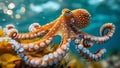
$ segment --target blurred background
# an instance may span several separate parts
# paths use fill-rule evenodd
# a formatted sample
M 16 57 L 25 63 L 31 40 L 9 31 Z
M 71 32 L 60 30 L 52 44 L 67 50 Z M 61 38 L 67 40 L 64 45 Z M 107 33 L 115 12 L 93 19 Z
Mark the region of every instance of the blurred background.
M 98 49 L 106 47 L 105 48 L 107 49 L 107 53 L 105 58 L 105 62 L 106 61 L 112 65 L 118 65 L 119 67 L 117 68 L 120 68 L 120 4 L 120 0 L 0 0 L 0 24 L 1 28 L 3 28 L 8 24 L 14 24 L 19 31 L 20 32 L 25 33 L 23 32 L 28 32 L 28 29 L 29 25 L 36 22 L 40 24 L 41 25 L 43 25 L 50 22 L 54 20 L 60 15 L 63 8 L 68 8 L 71 10 L 78 9 L 80 8 L 85 9 L 90 12 L 91 16 L 91 22 L 89 26 L 84 29 L 82 29 L 83 31 L 92 35 L 99 36 L 99 31 L 101 26 L 106 23 L 113 23 L 116 27 L 115 33 L 111 39 L 107 42 L 103 44 L 99 45 L 95 44 L 94 45 L 90 50 L 95 51 Z

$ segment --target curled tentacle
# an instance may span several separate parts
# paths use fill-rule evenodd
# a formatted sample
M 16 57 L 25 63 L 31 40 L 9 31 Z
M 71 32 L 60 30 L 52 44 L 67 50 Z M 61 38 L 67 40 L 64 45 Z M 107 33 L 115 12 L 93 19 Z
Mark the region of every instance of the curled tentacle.
M 28 33 L 23 34 L 19 33 L 17 37 L 17 39 L 30 39 L 38 37 L 43 35 L 47 33 L 51 27 L 52 26 L 55 24 L 51 23 L 49 24 L 48 24 L 44 26 L 42 26 L 36 30 Z
M 106 49 L 101 49 L 99 50 L 95 53 L 94 54 L 92 53 L 81 44 L 80 44 L 76 46 L 76 49 L 79 54 L 86 59 L 90 61 L 97 61 L 101 59 L 104 55 L 106 53 Z
M 73 32 L 70 32 L 70 36 L 75 42 L 75 46 L 77 44 L 81 44 L 79 43 L 83 44 L 84 47 L 87 48 L 91 47 L 93 44 L 92 42 L 87 40 L 83 39 L 80 41 L 79 37 Z
M 17 37 L 18 33 L 19 32 L 15 29 L 10 29 L 9 31 L 8 29 L 7 35 L 12 38 L 15 39 Z
M 90 60 L 91 61 L 96 61 L 102 58 L 102 57 L 106 51 L 105 49 L 101 49 L 95 53 L 91 53 L 87 48 L 92 46 L 92 42 L 98 43 L 102 43 L 106 41 L 111 37 L 112 37 L 113 33 L 114 33 L 115 27 L 114 25 L 110 23 L 103 25 L 103 26 L 100 31 L 102 37 L 98 37 L 90 35 L 81 31 L 78 30 L 81 28 L 85 28 L 90 22 L 90 16 L 89 12 L 83 9 L 79 9 L 75 10 L 72 11 L 68 9 L 64 9 L 62 12 L 62 14 L 59 18 L 52 22 L 46 25 L 40 27 L 39 24 L 35 23 L 30 26 L 29 29 L 31 32 L 23 34 L 19 33 L 18 32 L 14 27 L 15 26 L 11 25 L 6 26 L 5 31 L 8 36 L 9 36 L 8 39 L 10 40 L 9 43 L 12 48 L 15 52 L 16 50 L 17 55 L 19 55 L 25 63 L 33 67 L 45 67 L 49 65 L 50 66 L 59 62 L 57 61 L 61 61 L 64 56 L 65 56 L 69 49 L 70 39 L 74 39 L 73 40 L 75 43 L 75 48 L 80 55 L 86 59 Z M 60 35 L 62 37 L 62 41 L 58 49 L 51 53 L 47 54 L 42 57 L 33 57 L 29 55 L 26 51 L 37 51 L 42 50 L 49 45 L 52 40 L 53 40 L 56 35 Z M 21 44 L 16 41 L 18 41 L 22 39 L 30 39 L 42 36 L 45 35 L 41 40 L 31 43 L 27 44 Z M 0 38 L 0 43 L 2 40 L 6 40 L 6 38 Z M 106 29 L 110 29 L 109 30 L 106 35 L 105 32 Z M 80 41 L 79 37 L 80 35 L 83 39 Z M 91 42 L 88 42 L 89 41 Z
M 45 67 L 49 65 L 52 66 L 50 65 L 57 64 L 59 60 L 60 62 L 64 56 L 65 56 L 69 49 L 69 46 L 68 48 L 70 40 L 69 39 L 65 39 L 61 44 L 60 46 L 55 52 L 47 54 L 40 58 L 36 57 L 33 57 L 29 55 L 25 52 L 24 48 L 22 48 L 18 42 L 12 39 L 11 38 L 9 43 L 13 46 L 12 47 L 22 59 L 22 60 L 26 62 L 26 64 L 29 64 L 30 66 L 37 67 Z M 5 40 L 7 38 L 0 38 L 0 43 L 1 41 L 1 40 Z
M 83 39 L 81 41 L 81 45 L 82 43 L 85 48 L 90 48 L 93 44 L 93 43 L 87 40 Z M 88 42 L 87 43 L 87 41 L 88 41 Z
M 12 49 L 14 49 L 18 55 L 22 58 L 23 61 L 25 61 L 25 63 L 33 67 L 43 67 L 50 66 L 54 64 L 56 64 L 60 61 L 61 61 L 64 56 L 65 56 L 69 49 L 69 46 L 68 48 L 70 41 L 70 39 L 67 39 L 63 37 L 63 39 L 62 43 L 61 43 L 59 48 L 55 51 L 52 53 L 47 54 L 42 57 L 33 57 L 27 54 L 25 50 L 24 51 L 24 47 L 23 49 L 18 42 L 14 40 L 7 37 L 5 38 L 0 38 L 0 42 L 3 40 L 9 39 L 9 41 L 10 39 L 9 44 L 11 44 Z
M 12 24 L 8 24 L 10 25 L 6 25 L 6 29 L 9 29 L 7 30 L 12 29 L 16 27 Z
M 115 26 L 111 23 L 106 23 L 108 24 L 103 25 L 101 29 L 100 28 L 100 32 L 101 36 L 105 36 L 105 34 L 104 34 L 106 29 L 110 29 L 109 30 L 106 35 L 106 36 L 111 37 L 112 37 L 113 34 L 115 30 Z
M 111 23 L 110 23 L 103 25 L 103 27 L 101 29 L 101 31 L 102 35 L 103 35 L 103 32 L 107 27 L 109 30 L 106 35 L 102 36 L 102 37 L 97 37 L 86 34 L 82 33 L 84 34 L 81 33 L 81 36 L 85 39 L 96 42 L 97 43 L 102 43 L 110 39 L 112 36 L 115 30 L 115 26 Z
M 3 29 L 6 34 L 9 34 L 7 33 L 10 29 L 14 29 L 16 27 L 12 24 L 8 24 L 10 25 L 5 25 L 7 26 Z
M 77 34 L 84 39 L 89 40 L 96 43 L 102 43 L 110 39 L 112 36 L 115 30 L 115 27 L 112 23 L 108 23 L 104 25 L 103 26 L 101 30 L 102 36 L 104 31 L 106 27 L 107 28 L 109 29 L 109 30 L 107 34 L 101 37 L 98 37 L 90 35 L 84 32 L 80 31 L 74 26 L 71 25 L 71 27 L 76 34 Z
M 9 36 L 7 37 L 10 37 L 14 39 L 17 37 L 18 33 L 18 32 L 15 28 L 14 30 L 15 26 L 11 24 L 10 24 L 5 27 L 7 28 L 4 28 L 4 32 Z
M 7 34 L 10 34 L 10 36 L 8 35 L 9 37 L 12 37 L 12 35 L 15 36 L 15 39 L 19 39 L 20 40 L 20 39 L 32 39 L 32 38 L 35 38 L 45 34 L 47 33 L 48 31 L 50 31 L 51 28 L 52 28 L 52 26 L 54 25 L 56 21 L 53 22 L 49 24 L 46 24 L 46 25 L 40 27 L 40 28 L 38 28 L 37 30 L 31 32 L 25 33 L 24 34 L 18 33 L 18 31 L 16 29 L 13 28 L 10 28 L 9 30 L 11 30 L 14 29 L 14 31 L 8 31 L 8 29 L 6 29 L 7 27 L 4 30 Z M 14 35 L 15 32 L 15 30 L 17 31 L 16 33 L 17 33 L 17 35 L 16 34 Z M 16 35 L 16 36 L 15 35 Z
M 41 26 L 40 27 L 39 23 L 34 23 L 29 26 L 29 31 L 32 32 L 40 28 Z
M 94 54 L 89 51 L 89 50 L 85 48 L 89 47 L 93 46 L 92 45 L 91 41 L 89 44 L 86 44 L 86 40 L 84 39 L 83 39 L 80 41 L 78 37 L 76 37 L 78 36 L 73 33 L 75 35 L 71 37 L 73 37 L 74 45 L 76 50 L 81 56 L 90 61 L 97 61 L 101 59 L 104 55 L 106 51 L 106 49 L 101 49 L 99 50 L 95 53 Z

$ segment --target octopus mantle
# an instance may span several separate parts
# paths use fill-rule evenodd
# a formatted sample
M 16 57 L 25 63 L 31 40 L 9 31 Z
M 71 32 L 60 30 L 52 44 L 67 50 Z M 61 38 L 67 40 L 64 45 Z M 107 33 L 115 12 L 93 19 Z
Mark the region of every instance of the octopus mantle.
M 111 23 L 104 24 L 101 28 L 100 32 L 101 36 L 101 37 L 92 36 L 92 35 L 86 33 L 81 31 L 81 30 L 79 29 L 84 28 L 89 24 L 90 20 L 90 16 L 89 12 L 83 9 L 77 9 L 72 11 L 68 9 L 63 9 L 62 12 L 62 14 L 55 20 L 50 23 L 47 24 L 43 26 L 41 26 L 37 23 L 34 23 L 30 25 L 29 30 L 31 32 L 25 33 L 19 33 L 15 27 L 14 25 L 7 25 L 4 29 L 5 34 L 6 32 L 6 37 L 2 37 L 1 36 L 0 41 L 5 40 L 9 40 L 9 44 L 11 44 L 12 49 L 17 52 L 15 53 L 20 56 L 25 63 L 31 66 L 36 67 L 42 67 L 51 66 L 54 64 L 55 64 L 59 63 L 69 50 L 70 42 L 72 41 L 76 50 L 76 52 L 86 59 L 90 61 L 97 61 L 102 58 L 102 57 L 106 51 L 105 49 L 101 49 L 99 50 L 95 53 L 91 53 L 87 48 L 89 48 L 95 43 L 99 44 L 104 43 L 111 38 L 115 30 L 115 26 Z M 52 41 L 56 36 L 56 35 L 60 35 L 62 37 L 62 41 L 59 46 L 54 52 L 47 54 L 42 57 L 33 57 L 29 54 L 26 52 L 33 51 L 41 51 L 45 49 Z M 31 43 L 21 43 L 17 40 L 30 39 L 31 39 L 39 37 L 42 36 L 44 37 L 39 40 Z M 107 33 L 108 34 L 105 34 L 105 30 L 108 29 L 109 29 Z M 79 39 L 82 38 L 81 40 Z

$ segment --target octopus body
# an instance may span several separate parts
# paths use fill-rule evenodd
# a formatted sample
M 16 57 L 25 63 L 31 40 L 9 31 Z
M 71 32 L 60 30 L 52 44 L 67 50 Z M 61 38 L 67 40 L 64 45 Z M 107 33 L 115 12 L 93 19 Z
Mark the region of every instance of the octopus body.
M 112 37 L 115 30 L 115 26 L 111 23 L 104 24 L 101 28 L 100 32 L 101 36 L 99 37 L 93 36 L 82 31 L 81 29 L 86 27 L 89 25 L 90 21 L 90 16 L 89 12 L 83 9 L 77 9 L 72 11 L 68 9 L 63 9 L 62 12 L 62 14 L 55 20 L 54 21 L 47 24 L 43 26 L 41 26 L 37 23 L 34 23 L 30 25 L 29 30 L 31 32 L 25 33 L 19 33 L 15 27 L 14 25 L 7 25 L 5 29 L 4 27 L 5 34 L 6 32 L 7 37 L 1 38 L 0 37 L 0 41 L 3 40 L 9 39 L 9 43 L 10 43 L 12 48 L 16 51 L 16 54 L 20 56 L 25 63 L 31 66 L 36 67 L 42 67 L 51 66 L 58 63 L 58 62 L 62 60 L 62 59 L 66 54 L 69 50 L 69 47 L 71 42 L 73 43 L 76 50 L 76 52 L 86 59 L 90 61 L 97 61 L 102 58 L 102 57 L 106 51 L 105 49 L 101 49 L 94 53 L 92 53 L 86 48 L 89 48 L 95 43 L 99 44 L 104 43 Z M 47 54 L 42 57 L 33 57 L 26 52 L 31 51 L 41 51 L 45 49 L 45 48 L 49 46 L 49 45 L 54 39 L 57 35 L 60 35 L 62 37 L 62 41 L 59 46 L 54 52 Z M 39 37 L 42 36 L 44 37 L 39 40 L 31 43 L 21 43 L 17 40 L 31 39 Z M 105 30 L 108 29 L 109 29 L 106 35 L 105 32 L 106 34 Z M 79 39 L 82 38 L 81 40 Z

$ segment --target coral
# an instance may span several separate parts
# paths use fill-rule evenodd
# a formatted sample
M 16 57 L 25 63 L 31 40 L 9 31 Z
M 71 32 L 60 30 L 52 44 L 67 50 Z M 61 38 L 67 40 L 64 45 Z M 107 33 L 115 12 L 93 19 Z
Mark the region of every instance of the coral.
M 10 54 L 6 54 L 8 53 L 1 55 L 0 58 L 0 66 L 3 68 L 16 68 L 20 67 L 21 62 L 21 58 L 20 58 L 17 56 Z
M 4 37 L 5 35 L 4 31 L 1 29 L 0 30 L 0 37 Z

